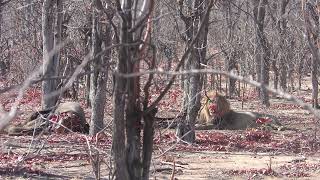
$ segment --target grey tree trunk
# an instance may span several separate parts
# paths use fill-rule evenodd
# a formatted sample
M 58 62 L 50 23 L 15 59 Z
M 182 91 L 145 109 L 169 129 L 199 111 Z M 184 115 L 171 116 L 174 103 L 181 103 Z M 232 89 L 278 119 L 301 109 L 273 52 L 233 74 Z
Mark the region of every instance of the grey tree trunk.
M 234 21 L 232 12 L 231 7 L 231 3 L 229 2 L 225 2 L 226 21 L 227 25 L 227 41 L 229 46 L 234 46 L 233 44 L 234 38 Z M 226 58 L 227 70 L 230 72 L 236 69 L 236 58 L 237 51 L 236 47 L 232 48 L 231 47 L 228 53 L 226 51 Z M 236 79 L 229 77 L 228 87 L 229 87 L 228 92 L 231 99 L 235 94 L 236 88 Z
M 92 15 L 93 14 L 89 13 L 87 14 L 86 15 L 86 19 L 84 27 L 82 28 L 82 32 L 84 36 L 84 39 L 83 44 L 85 48 L 85 55 L 89 55 L 92 45 Z M 91 108 L 90 94 L 90 90 L 91 74 L 90 75 L 91 69 L 90 64 L 87 64 L 85 68 L 84 69 L 86 74 L 85 77 L 85 96 L 86 106 Z
M 58 53 L 51 55 L 55 49 L 55 42 L 61 42 L 60 38 L 62 33 L 58 31 L 54 35 L 54 22 L 55 18 L 54 13 L 54 6 L 55 0 L 44 0 L 42 8 L 42 25 L 43 47 L 43 77 L 46 78 L 52 77 L 58 75 L 59 57 Z M 55 105 L 57 101 L 58 96 L 50 96 L 51 93 L 56 90 L 57 80 L 44 80 L 42 83 L 42 108 L 45 109 L 49 108 Z M 59 19 L 61 16 L 57 15 L 57 21 L 56 30 L 61 30 L 61 24 Z M 57 8 L 61 8 L 60 1 L 58 1 Z
M 56 0 L 56 8 L 57 6 L 56 13 L 56 24 L 54 28 L 54 48 L 58 47 L 61 43 L 62 35 L 62 29 L 63 15 L 63 0 Z M 59 67 L 60 55 L 60 50 L 55 53 L 54 54 L 53 59 L 55 59 L 57 64 L 55 66 L 55 71 L 58 75 L 59 71 Z
M 318 45 L 320 28 L 318 18 L 319 20 L 319 15 L 317 12 L 316 7 L 318 7 L 310 2 L 306 2 L 304 6 L 305 7 L 304 12 L 304 17 L 306 32 L 308 44 L 312 55 L 312 68 L 311 72 L 312 76 L 312 106 L 316 108 L 320 107 L 319 106 L 318 101 L 318 76 L 317 78 L 318 72 L 318 66 L 320 58 L 319 55 L 319 49 Z
M 283 57 L 280 60 L 280 85 L 281 89 L 285 92 L 287 91 L 287 64 L 285 63 L 286 59 L 287 58 Z
M 125 79 L 116 76 L 115 91 L 114 95 L 115 101 L 114 120 L 114 124 L 117 134 L 114 133 L 114 147 L 113 151 L 116 162 L 116 178 L 120 180 L 125 179 L 130 179 L 135 180 L 141 178 L 141 171 L 142 173 L 140 149 L 141 147 L 140 139 L 141 125 L 140 100 L 139 102 L 140 93 L 139 77 Z M 123 16 L 121 24 L 120 39 L 120 44 L 129 44 L 133 43 L 135 33 L 129 31 L 134 25 L 134 20 L 133 16 L 137 13 L 130 10 L 134 7 L 135 1 L 127 0 L 123 2 L 122 7 L 123 11 L 121 12 Z M 139 62 L 132 60 L 138 57 L 138 46 L 133 45 L 131 46 L 121 46 L 119 52 L 118 72 L 123 73 L 131 73 L 139 71 Z M 123 138 L 119 143 L 118 141 L 120 137 Z M 137 51 L 132 51 L 133 49 Z
M 119 76 L 115 76 L 114 92 L 113 99 L 114 108 L 113 109 L 113 114 L 114 118 L 113 123 L 113 129 L 112 133 L 113 137 L 112 148 L 112 154 L 114 159 L 115 165 L 115 176 L 117 180 L 129 180 L 129 175 L 127 163 L 127 153 L 125 141 L 126 140 L 125 129 L 125 107 L 126 93 L 125 95 L 126 89 L 126 79 Z M 122 73 L 126 73 L 126 62 L 127 52 L 125 48 L 120 48 L 119 53 L 119 61 L 117 65 L 117 72 Z M 120 31 L 121 41 L 123 41 L 125 37 L 124 31 Z M 127 29 L 123 24 L 121 29 Z
M 124 78 L 116 74 L 114 78 L 115 80 L 114 97 L 114 113 L 113 146 L 113 156 L 115 160 L 115 173 L 116 179 L 123 180 L 129 179 L 132 180 L 144 179 L 145 180 L 149 179 L 149 171 L 152 154 L 154 125 L 153 125 L 156 108 L 149 109 L 148 105 L 149 99 L 149 89 L 154 75 L 150 75 L 147 83 L 144 88 L 145 97 L 143 103 L 143 113 L 140 106 L 142 106 L 140 88 L 140 77 Z M 153 8 L 154 0 L 137 1 L 133 0 L 124 0 L 117 4 L 119 12 L 121 16 L 120 39 L 119 43 L 124 45 L 119 47 L 119 59 L 117 67 L 117 72 L 125 74 L 130 73 L 136 73 L 140 71 L 140 60 L 149 53 L 146 51 L 145 44 L 138 44 L 134 43 L 147 40 L 142 37 L 144 24 L 148 24 L 145 37 L 149 36 L 151 25 L 150 14 Z M 143 127 L 143 139 L 141 142 L 141 131 Z M 154 67 L 154 59 L 150 64 L 153 64 L 150 68 Z M 141 123 L 143 119 L 144 124 Z
M 193 17 L 183 15 L 182 10 L 182 4 L 180 4 L 180 16 L 184 22 L 186 31 L 187 46 L 199 31 L 201 31 L 200 34 L 201 34 L 192 48 L 185 64 L 185 70 L 191 70 L 200 69 L 200 63 L 206 64 L 205 60 L 206 56 L 207 36 L 208 32 L 209 18 L 209 13 L 207 14 L 204 13 L 210 2 L 206 0 L 195 0 L 193 3 L 193 9 L 195 13 Z M 203 83 L 203 79 L 200 74 L 193 74 L 185 76 L 184 87 L 184 105 L 186 117 L 185 121 L 180 122 L 180 123 L 177 127 L 177 135 L 184 140 L 191 143 L 195 142 L 195 133 L 194 129 L 196 120 L 200 106 L 200 101 L 201 97 L 200 94 L 202 87 Z M 200 30 L 202 21 L 205 25 Z
M 106 65 L 109 60 L 111 55 L 111 51 L 109 49 L 105 54 L 101 55 L 103 41 L 102 40 L 102 36 L 107 39 L 108 44 L 104 44 L 108 47 L 111 43 L 111 26 L 106 26 L 106 33 L 103 33 L 100 18 L 101 14 L 100 13 L 103 8 L 100 0 L 94 0 L 93 6 L 92 19 L 92 43 L 91 56 L 93 60 L 91 68 L 93 72 L 90 78 L 90 91 L 92 112 L 90 128 L 90 135 L 95 135 L 104 128 L 104 112 L 106 100 L 106 95 L 107 91 L 106 90 L 108 75 L 108 68 Z
M 280 85 L 283 91 L 285 91 L 287 90 L 288 62 L 288 55 L 287 51 L 288 46 L 286 43 L 285 39 L 287 35 L 287 19 L 285 18 L 286 8 L 289 2 L 289 0 L 283 0 L 279 3 L 281 3 L 280 8 L 280 18 L 281 18 L 278 26 L 278 30 L 280 35 L 280 51 L 281 49 L 280 58 Z
M 6 72 L 6 67 L 5 62 L 1 57 L 0 62 L 0 76 L 4 76 Z M 0 0 L 0 39 L 2 39 L 2 25 L 3 23 L 2 20 L 3 22 L 2 17 L 2 0 Z M 1 48 L 0 50 L 2 50 Z
M 279 71 L 278 73 L 279 70 L 276 64 L 276 62 L 274 59 L 272 62 L 272 68 L 274 72 L 274 89 L 278 89 L 279 75 Z
M 306 55 L 302 56 L 302 58 L 300 58 L 298 69 L 298 90 L 301 90 L 302 83 L 302 79 L 304 74 L 304 62 L 306 57 L 304 56 Z
M 269 82 L 270 60 L 270 46 L 266 37 L 264 33 L 264 26 L 265 14 L 265 9 L 267 5 L 267 0 L 253 0 L 252 3 L 253 1 L 254 10 L 253 8 L 254 17 L 256 24 L 256 32 L 258 40 L 258 44 L 257 46 L 261 53 L 260 58 L 262 59 L 256 59 L 256 62 L 260 62 L 261 69 L 259 74 L 259 69 L 257 69 L 257 75 L 261 74 L 260 75 L 262 86 L 260 89 L 260 98 L 263 104 L 268 107 L 270 106 L 269 97 L 268 93 L 265 87 L 266 86 L 268 86 Z

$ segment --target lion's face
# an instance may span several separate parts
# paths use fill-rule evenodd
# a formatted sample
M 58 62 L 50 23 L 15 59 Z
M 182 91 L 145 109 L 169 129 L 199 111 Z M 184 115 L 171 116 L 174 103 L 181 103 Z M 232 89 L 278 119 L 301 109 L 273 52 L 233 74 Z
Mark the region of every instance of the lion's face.
M 199 122 L 203 124 L 208 124 L 212 123 L 213 119 L 216 119 L 213 117 L 220 117 L 224 115 L 229 112 L 230 112 L 230 105 L 227 99 L 222 95 L 214 91 L 211 91 L 207 92 L 202 100 L 202 105 L 199 118 Z
M 218 117 L 222 116 L 226 113 L 230 111 L 230 105 L 227 99 L 222 94 L 215 92 L 211 92 L 213 91 L 209 92 L 208 92 L 206 96 L 206 100 L 208 108 L 213 116 Z
M 231 108 L 230 110 L 230 104 L 227 99 L 223 96 L 219 94 L 217 94 L 214 101 L 215 101 L 216 106 L 215 115 L 219 117 L 220 117 L 229 112 L 230 112 Z

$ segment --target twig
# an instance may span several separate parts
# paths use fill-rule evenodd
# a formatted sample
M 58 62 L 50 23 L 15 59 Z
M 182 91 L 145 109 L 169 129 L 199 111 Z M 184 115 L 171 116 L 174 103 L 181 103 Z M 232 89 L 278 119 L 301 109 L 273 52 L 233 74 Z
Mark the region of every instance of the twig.
M 171 180 L 172 180 L 176 179 L 174 178 L 175 172 L 175 160 L 173 158 L 173 168 L 171 176 Z
M 87 149 L 89 157 L 90 157 L 90 160 L 94 174 L 96 179 L 99 180 L 100 178 L 101 173 L 100 171 L 101 161 L 99 155 L 99 151 L 96 151 L 96 154 L 93 154 L 92 151 L 90 143 L 87 137 L 85 137 L 87 144 L 88 149 Z

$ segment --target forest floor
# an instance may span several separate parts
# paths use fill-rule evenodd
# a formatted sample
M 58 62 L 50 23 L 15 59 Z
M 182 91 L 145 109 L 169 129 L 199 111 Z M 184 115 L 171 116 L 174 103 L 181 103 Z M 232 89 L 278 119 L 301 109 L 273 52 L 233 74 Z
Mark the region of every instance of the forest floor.
M 251 100 L 244 103 L 245 108 L 241 108 L 241 101 L 233 100 L 231 102 L 233 109 L 243 111 L 251 111 L 265 113 L 273 115 L 286 127 L 290 128 L 293 130 L 277 131 L 248 130 L 242 131 L 212 130 L 204 131 L 198 131 L 196 135 L 196 143 L 191 145 L 179 143 L 177 146 L 171 137 L 174 137 L 174 132 L 169 133 L 159 141 L 165 142 L 159 146 L 159 153 L 165 151 L 165 146 L 175 145 L 174 148 L 163 157 L 156 161 L 154 170 L 156 173 L 152 176 L 158 179 L 170 179 L 172 175 L 173 162 L 175 162 L 175 170 L 174 177 L 178 179 L 282 179 L 320 179 L 320 140 L 318 131 L 319 127 L 318 123 L 314 121 L 314 116 L 299 106 L 282 99 L 272 99 L 270 108 L 266 109 L 259 106 L 259 102 L 255 100 Z M 307 97 L 311 90 L 300 92 L 299 98 Z M 305 103 L 310 100 L 304 99 Z
M 285 126 L 294 130 L 276 131 L 268 131 L 251 129 L 242 131 L 210 130 L 196 132 L 196 143 L 190 144 L 181 142 L 177 143 L 174 130 L 168 129 L 156 129 L 154 141 L 155 141 L 153 159 L 150 174 L 150 179 L 225 179 L 320 179 L 320 140 L 318 131 L 320 127 L 313 115 L 299 106 L 280 98 L 271 98 L 271 108 L 263 108 L 257 99 L 250 98 L 248 90 L 247 97 L 242 104 L 241 98 L 230 101 L 233 109 L 258 112 L 274 115 Z M 0 134 L 0 179 L 94 179 L 93 167 L 91 157 L 94 159 L 99 155 L 101 163 L 101 179 L 110 179 L 112 166 L 110 166 L 111 156 L 110 150 L 112 141 L 110 128 L 105 135 L 97 140 L 95 138 L 79 134 L 60 135 L 56 134 L 39 136 L 34 138 L 29 136 L 9 136 L 4 134 Z M 35 90 L 29 90 L 21 105 L 21 112 L 26 112 L 39 107 L 40 102 L 38 98 L 39 92 Z M 310 103 L 311 89 L 305 86 L 303 91 L 292 93 L 305 102 Z M 7 109 L 13 101 L 9 94 L 1 94 L 0 98 L 2 105 Z M 158 114 L 175 115 L 178 108 L 166 107 Z M 14 123 L 25 119 L 27 113 L 21 113 Z M 178 98 L 171 91 L 170 98 Z M 90 114 L 87 108 L 85 113 Z M 169 106 L 173 102 L 167 102 Z

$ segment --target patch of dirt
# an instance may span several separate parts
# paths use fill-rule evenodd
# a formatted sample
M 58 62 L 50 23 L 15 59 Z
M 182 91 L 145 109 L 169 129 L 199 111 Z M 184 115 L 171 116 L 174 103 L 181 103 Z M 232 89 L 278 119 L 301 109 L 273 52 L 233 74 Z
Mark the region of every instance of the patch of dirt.
M 248 97 L 242 98 L 236 98 L 230 101 L 232 108 L 236 110 L 253 111 L 273 115 L 285 126 L 297 130 L 275 131 L 249 130 L 243 131 L 225 131 L 221 130 L 197 131 L 196 136 L 196 143 L 192 144 L 177 142 L 174 130 L 155 129 L 155 142 L 153 159 L 151 169 L 150 179 L 170 179 L 172 175 L 173 164 L 175 163 L 174 177 L 179 180 L 184 179 L 280 179 L 320 179 L 320 140 L 317 133 L 320 126 L 316 123 L 314 116 L 299 106 L 283 99 L 275 98 L 271 99 L 271 108 L 265 108 L 248 93 Z M 111 128 L 105 135 L 97 140 L 93 137 L 78 134 L 60 135 L 46 135 L 38 138 L 9 136 L 0 134 L 0 179 L 94 179 L 92 164 L 92 158 L 100 157 L 101 163 L 101 179 L 109 179 L 112 175 L 112 168 L 110 164 L 111 134 Z M 178 109 L 180 109 L 182 92 L 173 90 L 165 97 L 169 100 L 162 101 L 163 109 L 160 105 L 158 117 L 174 117 L 179 114 Z M 34 90 L 30 90 L 27 99 L 22 102 L 20 109 L 23 113 L 14 121 L 19 121 L 26 118 L 27 111 L 33 110 L 39 106 L 39 93 Z M 292 92 L 306 102 L 310 102 L 310 86 L 303 85 L 303 91 Z M 8 109 L 13 101 L 11 97 L 3 94 L 0 99 L 3 106 Z M 91 157 L 88 151 L 88 142 L 95 156 Z M 105 108 L 110 115 L 111 105 Z M 90 111 L 86 109 L 87 118 Z
M 184 152 L 182 153 L 171 153 L 166 155 L 175 157 L 176 171 L 175 177 L 180 180 L 185 179 L 239 179 L 266 179 L 270 178 L 274 179 L 297 178 L 299 177 L 299 169 L 289 168 L 285 169 L 282 167 L 294 167 L 300 165 L 304 168 L 311 164 L 318 167 L 311 170 L 301 178 L 314 179 L 318 179 L 320 176 L 320 156 L 308 156 L 308 157 L 292 155 L 275 155 L 263 153 L 258 153 L 254 154 L 248 153 L 230 153 L 208 152 Z M 162 179 L 169 179 L 172 175 L 172 170 L 165 172 L 157 172 L 152 176 Z M 168 166 L 168 164 L 173 167 L 173 163 L 168 163 L 164 161 L 156 163 L 157 167 Z M 270 167 L 273 173 L 269 176 L 267 172 Z M 301 173 L 306 170 L 301 169 Z

